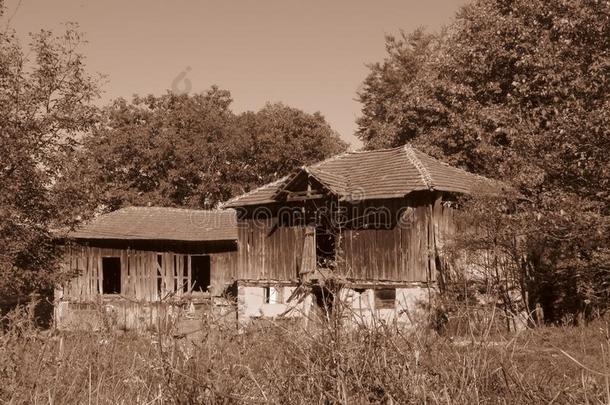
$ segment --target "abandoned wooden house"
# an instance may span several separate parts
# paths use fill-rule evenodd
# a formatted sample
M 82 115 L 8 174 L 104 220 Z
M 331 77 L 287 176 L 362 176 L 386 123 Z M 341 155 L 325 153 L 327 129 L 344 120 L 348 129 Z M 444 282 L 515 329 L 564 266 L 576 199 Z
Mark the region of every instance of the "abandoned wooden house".
M 502 192 L 501 183 L 449 166 L 407 145 L 397 148 L 362 152 L 348 152 L 300 169 L 281 179 L 224 203 L 226 210 L 208 211 L 151 207 L 126 208 L 104 215 L 68 234 L 65 240 L 64 273 L 72 275 L 72 279 L 56 291 L 55 320 L 59 328 L 82 327 L 87 324 L 96 329 L 103 322 L 111 322 L 114 327 L 132 329 L 146 327 L 170 319 L 196 319 L 206 314 L 223 314 L 235 322 L 234 303 L 230 297 L 237 297 L 237 322 L 245 324 L 256 318 L 326 316 L 339 308 L 352 319 L 367 323 L 375 319 L 411 324 L 421 303 L 427 303 L 443 277 L 443 246 L 456 230 L 454 215 L 456 197 L 461 194 Z
M 360 152 L 348 152 L 310 166 L 300 168 L 290 175 L 231 200 L 223 206 L 237 210 L 238 236 L 237 271 L 238 317 L 241 324 L 258 317 L 297 316 L 319 313 L 328 314 L 338 301 L 355 318 L 367 322 L 376 319 L 410 323 L 419 302 L 426 302 L 441 276 L 443 242 L 455 231 L 453 203 L 457 195 L 467 193 L 498 193 L 500 185 L 483 177 L 447 165 L 407 145 L 399 148 Z
M 74 277 L 67 283 L 57 288 L 55 295 L 55 321 L 58 328 L 87 327 L 98 328 L 102 322 L 110 322 L 113 327 L 132 329 L 150 327 L 163 320 L 182 318 L 196 318 L 214 308 L 221 312 L 225 302 L 225 294 L 234 282 L 237 262 L 237 234 L 234 210 L 210 211 L 152 207 L 128 207 L 103 215 L 67 235 L 63 240 L 65 247 L 63 271 Z

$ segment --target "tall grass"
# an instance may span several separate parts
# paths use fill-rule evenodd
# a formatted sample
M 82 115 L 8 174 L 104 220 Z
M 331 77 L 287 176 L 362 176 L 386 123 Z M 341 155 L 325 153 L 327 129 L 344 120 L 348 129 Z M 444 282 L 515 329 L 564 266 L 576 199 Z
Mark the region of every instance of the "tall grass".
M 408 332 L 380 322 L 368 328 L 346 328 L 331 322 L 309 328 L 281 322 L 258 322 L 241 331 L 204 323 L 199 332 L 188 339 L 175 339 L 168 331 L 143 335 L 107 331 L 63 333 L 37 329 L 26 311 L 11 313 L 0 336 L 0 402 L 14 404 L 95 404 L 300 403 L 349 404 L 369 403 L 390 404 L 417 403 L 441 404 L 502 403 L 606 403 L 610 398 L 608 391 L 608 327 L 602 320 L 586 328 L 550 327 L 523 332 L 518 335 L 479 334 L 460 339 L 423 329 Z

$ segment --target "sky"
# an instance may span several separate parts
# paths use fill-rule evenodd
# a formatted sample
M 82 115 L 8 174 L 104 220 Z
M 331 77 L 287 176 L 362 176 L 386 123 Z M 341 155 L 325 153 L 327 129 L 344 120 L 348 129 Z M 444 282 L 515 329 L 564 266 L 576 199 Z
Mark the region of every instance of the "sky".
M 7 17 L 11 17 L 10 24 L 27 45 L 27 33 L 45 28 L 60 31 L 64 23 L 77 21 L 88 42 L 81 50 L 87 58 L 88 71 L 107 75 L 100 104 L 118 97 L 130 99 L 133 95 L 162 94 L 169 90 L 200 92 L 215 84 L 230 91 L 234 100 L 232 111 L 258 110 L 267 102 L 282 102 L 310 113 L 320 111 L 335 130 L 356 149 L 360 144 L 354 134 L 361 106 L 356 100 L 357 92 L 368 72 L 367 64 L 383 60 L 385 55 L 384 40 L 385 35 L 411 31 L 419 27 L 434 31 L 451 22 L 455 13 L 467 0 L 309 0 L 247 0 L 203 1 L 113 0 L 99 1 L 65 0 L 7 0 Z

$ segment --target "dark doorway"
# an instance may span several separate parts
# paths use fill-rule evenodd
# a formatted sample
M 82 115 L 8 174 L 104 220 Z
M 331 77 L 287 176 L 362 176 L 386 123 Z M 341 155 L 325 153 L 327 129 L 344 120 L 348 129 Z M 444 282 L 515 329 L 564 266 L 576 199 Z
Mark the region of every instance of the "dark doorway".
M 102 270 L 103 274 L 102 293 L 105 294 L 121 294 L 121 262 L 120 257 L 102 257 Z
M 335 259 L 335 236 L 330 229 L 320 227 L 316 227 L 316 252 L 317 266 L 323 268 L 329 268 L 333 266 Z
M 200 256 L 191 256 L 191 281 L 193 288 L 192 292 L 207 292 L 208 287 L 211 283 L 211 267 L 210 256 L 206 255 L 202 255 Z

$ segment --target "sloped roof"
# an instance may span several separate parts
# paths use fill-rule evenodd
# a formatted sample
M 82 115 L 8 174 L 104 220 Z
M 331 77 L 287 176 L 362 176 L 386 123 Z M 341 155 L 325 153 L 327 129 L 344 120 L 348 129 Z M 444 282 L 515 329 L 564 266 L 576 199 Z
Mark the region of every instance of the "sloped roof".
M 309 166 L 311 167 L 303 167 L 290 176 L 277 187 L 275 187 L 276 192 L 270 199 L 281 199 L 280 194 L 286 191 L 290 190 L 302 180 L 303 178 L 312 177 L 320 183 L 329 191 L 335 194 L 340 195 L 347 193 L 348 181 L 344 176 L 333 173 L 323 171 L 316 167 Z
M 237 240 L 237 230 L 236 215 L 234 210 L 219 210 L 211 211 L 158 207 L 127 207 L 100 216 L 67 235 L 69 239 L 98 239 L 131 240 L 201 241 Z
M 432 190 L 461 193 L 471 193 L 478 192 L 496 194 L 501 192 L 503 185 L 499 182 L 448 165 L 408 145 L 395 148 L 358 152 L 347 152 L 299 170 L 309 173 L 336 195 L 345 200 L 356 199 L 377 199 L 402 197 L 414 191 Z M 228 201 L 224 206 L 231 207 L 265 204 L 276 201 L 282 190 L 296 175 L 283 178 Z
M 343 195 L 349 193 L 349 183 L 348 179 L 344 176 L 335 172 L 322 170 L 321 168 L 312 166 L 305 169 L 309 174 L 315 178 L 321 183 L 327 187 L 330 191 L 339 195 Z
M 257 205 L 275 201 L 275 196 L 279 189 L 289 181 L 293 176 L 285 176 L 275 181 L 264 185 L 239 196 L 229 200 L 222 205 L 225 207 L 233 207 L 232 203 L 239 201 L 239 203 L 234 206 Z

